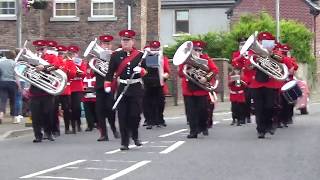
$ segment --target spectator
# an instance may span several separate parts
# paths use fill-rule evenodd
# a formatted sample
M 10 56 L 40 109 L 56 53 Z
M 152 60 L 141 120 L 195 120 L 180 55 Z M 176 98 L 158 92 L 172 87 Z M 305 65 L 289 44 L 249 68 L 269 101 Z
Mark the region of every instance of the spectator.
M 18 116 L 17 115 L 17 112 L 15 110 L 15 100 L 19 85 L 19 81 L 14 72 L 15 63 L 13 59 L 15 58 L 16 54 L 14 51 L 8 51 L 4 53 L 5 57 L 1 58 L 0 63 L 0 70 L 2 73 L 0 81 L 0 123 L 2 122 L 5 111 L 8 98 L 9 98 L 10 102 L 10 114 L 13 118 L 13 124 L 14 123 L 19 123 L 16 118 L 15 120 L 14 117 Z

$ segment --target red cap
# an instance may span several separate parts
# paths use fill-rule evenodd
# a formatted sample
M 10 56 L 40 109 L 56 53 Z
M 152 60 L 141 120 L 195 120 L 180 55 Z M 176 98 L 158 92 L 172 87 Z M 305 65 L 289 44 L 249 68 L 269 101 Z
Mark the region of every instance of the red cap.
M 257 39 L 259 40 L 257 41 L 268 40 L 275 40 L 275 37 L 269 32 L 260 32 L 258 35 Z
M 282 51 L 290 51 L 291 49 L 291 47 L 289 45 L 285 44 L 283 44 L 281 48 Z
M 207 44 L 203 41 L 199 40 L 196 40 L 192 41 L 194 47 L 196 48 L 200 48 L 204 49 L 206 45 Z
M 161 44 L 159 41 L 151 41 L 149 45 L 151 48 L 160 48 Z
M 50 47 L 55 47 L 59 44 L 55 41 L 51 40 L 47 40 L 47 46 Z
M 123 30 L 119 32 L 119 36 L 123 37 L 132 38 L 137 34 L 132 30 Z
M 68 47 L 68 51 L 76 53 L 80 51 L 80 48 L 78 46 L 72 45 Z
M 58 45 L 57 47 L 56 45 L 57 50 L 61 52 L 62 51 L 67 51 L 69 49 L 67 47 L 62 45 Z
M 34 40 L 32 44 L 35 46 L 46 46 L 47 45 L 47 41 L 43 40 L 35 40 L 35 42 Z
M 99 40 L 102 42 L 110 42 L 114 39 L 113 36 L 109 35 L 103 35 L 99 37 Z

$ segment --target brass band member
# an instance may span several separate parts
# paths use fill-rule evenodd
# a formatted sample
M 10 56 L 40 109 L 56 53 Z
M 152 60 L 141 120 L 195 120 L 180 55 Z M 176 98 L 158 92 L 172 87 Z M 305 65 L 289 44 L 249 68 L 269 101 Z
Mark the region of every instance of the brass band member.
M 32 122 L 33 129 L 35 138 L 33 141 L 34 143 L 38 143 L 42 141 L 43 135 L 40 129 L 43 127 L 46 136 L 49 141 L 54 141 L 52 134 L 53 117 L 54 109 L 54 97 L 46 92 L 32 85 L 31 84 L 30 91 L 30 106 Z M 54 70 L 54 68 L 58 68 L 60 65 L 58 61 L 57 57 L 54 52 L 54 47 L 58 44 L 54 41 L 37 40 L 33 42 L 33 43 L 39 55 L 51 65 L 45 66 L 40 64 L 35 67 L 39 71 L 47 71 Z
M 71 106 L 72 118 L 76 123 L 76 125 L 78 132 L 82 131 L 81 126 L 81 100 L 83 96 L 84 89 L 83 84 L 83 78 L 84 78 L 86 74 L 87 64 L 83 59 L 79 58 L 79 54 L 80 49 L 78 46 L 72 45 L 68 47 L 68 54 L 75 64 L 77 68 L 76 77 L 74 77 L 71 81 Z
M 184 74 L 183 71 L 185 67 L 185 64 L 180 64 L 179 67 L 179 75 L 182 80 L 182 93 L 184 97 L 185 108 L 186 112 L 187 120 L 189 124 L 190 128 L 190 133 L 186 138 L 197 138 L 198 133 L 202 132 L 206 137 L 208 134 L 208 129 L 207 124 L 208 114 L 207 110 L 208 104 L 208 92 L 200 87 L 196 84 L 188 80 L 187 79 Z M 218 74 L 218 69 L 211 58 L 206 54 L 202 53 L 202 52 L 206 45 L 205 42 L 198 40 L 200 41 L 193 41 L 193 48 L 192 53 L 196 56 L 201 58 L 207 60 L 207 64 L 210 71 L 214 72 L 214 74 Z
M 112 93 L 106 93 L 104 90 L 104 79 L 106 78 L 97 73 L 95 73 L 96 79 L 96 84 L 95 86 L 97 99 L 96 102 L 96 110 L 99 128 L 100 134 L 100 136 L 97 141 L 108 141 L 108 136 L 106 122 L 106 116 L 108 119 L 108 121 L 112 131 L 115 138 L 119 138 L 120 136 L 115 125 L 115 113 L 116 112 L 112 111 L 112 106 L 114 102 L 114 94 Z M 113 36 L 109 35 L 103 35 L 99 37 L 100 42 L 100 46 L 105 49 L 112 50 L 112 46 L 111 42 L 114 40 Z
M 141 118 L 143 90 L 141 77 L 143 77 L 146 73 L 145 64 L 141 63 L 142 53 L 133 47 L 135 40 L 134 41 L 135 32 L 132 30 L 123 30 L 118 33 L 121 38 L 121 43 L 122 49 L 113 53 L 111 57 L 108 72 L 105 79 L 104 87 L 106 92 L 109 93 L 111 92 L 111 81 L 113 80 L 114 85 L 118 77 L 120 78 L 119 82 L 120 82 L 118 89 L 118 98 L 121 97 L 120 101 L 117 99 L 119 103 L 117 107 L 119 120 L 119 125 L 121 136 L 121 150 L 128 150 L 129 140 L 130 134 L 136 146 L 141 146 L 142 144 L 139 139 L 138 133 L 138 129 Z
M 146 119 L 147 125 L 146 129 L 152 129 L 152 126 L 159 126 L 157 127 L 166 126 L 163 117 L 163 113 L 165 105 L 165 96 L 163 91 L 164 81 L 169 78 L 169 61 L 167 57 L 162 55 L 160 48 L 161 45 L 159 41 L 151 41 L 149 45 L 151 52 L 158 52 L 158 55 L 151 55 L 146 57 L 146 60 L 148 74 L 143 78 L 144 82 L 145 92 L 143 100 L 143 111 L 145 119 Z M 158 66 L 154 67 L 154 62 L 148 63 L 147 61 L 153 61 L 155 57 L 156 62 Z M 162 63 L 161 65 L 158 63 Z

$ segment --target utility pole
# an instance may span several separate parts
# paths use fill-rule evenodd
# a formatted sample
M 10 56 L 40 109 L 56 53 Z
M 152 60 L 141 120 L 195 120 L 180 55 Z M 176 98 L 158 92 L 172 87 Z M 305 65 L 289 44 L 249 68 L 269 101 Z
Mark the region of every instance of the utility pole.
M 128 30 L 131 30 L 131 25 L 132 21 L 131 16 L 132 12 L 131 8 L 131 4 L 129 4 L 128 7 Z
M 22 0 L 17 0 L 16 3 L 16 14 L 17 18 L 16 25 L 16 46 L 17 48 L 21 48 L 22 36 Z
M 279 43 L 280 41 L 280 0 L 276 0 L 276 38 Z

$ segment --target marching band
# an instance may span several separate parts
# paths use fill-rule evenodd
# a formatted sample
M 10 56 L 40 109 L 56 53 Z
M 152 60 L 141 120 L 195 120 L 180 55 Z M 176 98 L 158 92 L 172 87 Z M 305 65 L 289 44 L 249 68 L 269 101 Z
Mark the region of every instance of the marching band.
M 114 37 L 110 35 L 102 35 L 90 43 L 84 54 L 84 59 L 79 55 L 80 49 L 77 45 L 66 46 L 59 44 L 55 41 L 37 40 L 32 43 L 37 52 L 33 53 L 26 47 L 22 48 L 17 58 L 17 62 L 25 61 L 33 66 L 27 66 L 23 63 L 17 63 L 17 66 L 23 66 L 24 70 L 15 73 L 26 78 L 31 85 L 30 90 L 30 105 L 33 129 L 35 138 L 34 143 L 40 142 L 45 138 L 54 142 L 54 136 L 60 136 L 59 115 L 62 111 L 65 127 L 65 134 L 74 134 L 81 131 L 81 102 L 83 103 L 87 125 L 86 131 L 92 131 L 96 126 L 101 134 L 97 141 L 109 141 L 106 119 L 107 118 L 114 137 L 121 138 L 121 150 L 128 150 L 131 137 L 136 146 L 142 146 L 138 130 L 142 112 L 145 119 L 146 128 L 151 129 L 155 126 L 166 126 L 163 116 L 165 104 L 164 86 L 170 75 L 169 59 L 163 53 L 160 41 L 152 41 L 141 51 L 135 48 L 135 37 L 136 33 L 132 30 L 123 30 L 119 32 L 121 48 L 113 51 L 112 46 Z M 232 124 L 240 125 L 251 122 L 250 116 L 253 109 L 257 126 L 258 138 L 264 138 L 266 133 L 275 134 L 275 128 L 287 127 L 292 121 L 294 103 L 301 94 L 294 79 L 294 74 L 298 68 L 295 58 L 291 56 L 289 46 L 275 41 L 275 37 L 270 32 L 259 32 L 246 39 L 242 38 L 239 41 L 239 49 L 232 54 L 231 67 L 228 78 L 232 116 Z M 206 42 L 198 40 L 184 42 L 178 49 L 173 58 L 173 64 L 178 67 L 178 74 L 181 79 L 182 91 L 185 107 L 185 112 L 190 131 L 187 138 L 197 138 L 201 132 L 205 137 L 209 135 L 208 128 L 212 127 L 212 114 L 216 99 L 215 89 L 218 85 L 218 76 L 219 70 L 213 59 L 203 52 L 206 47 Z M 116 115 L 119 122 L 119 132 L 115 124 Z

